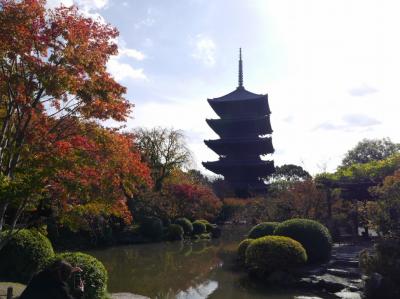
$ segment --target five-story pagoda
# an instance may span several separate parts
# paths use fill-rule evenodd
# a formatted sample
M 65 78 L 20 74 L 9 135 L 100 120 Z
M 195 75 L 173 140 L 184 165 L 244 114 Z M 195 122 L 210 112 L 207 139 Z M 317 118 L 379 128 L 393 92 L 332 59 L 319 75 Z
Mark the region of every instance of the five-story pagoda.
M 239 61 L 239 86 L 232 92 L 219 98 L 208 99 L 209 104 L 221 119 L 206 119 L 208 125 L 219 135 L 220 139 L 214 140 L 205 140 L 205 144 L 211 149 L 219 155 L 219 160 L 211 162 L 203 162 L 203 166 L 214 173 L 224 176 L 225 179 L 233 189 L 237 196 L 244 197 L 250 196 L 251 194 L 266 191 L 267 187 L 263 180 L 274 172 L 274 165 L 273 161 L 266 161 L 261 159 L 260 155 L 272 154 L 274 151 L 271 138 L 272 130 L 270 122 L 270 112 L 267 94 L 263 95 L 253 93 L 246 90 L 243 85 L 243 71 L 241 50 L 240 48 Z

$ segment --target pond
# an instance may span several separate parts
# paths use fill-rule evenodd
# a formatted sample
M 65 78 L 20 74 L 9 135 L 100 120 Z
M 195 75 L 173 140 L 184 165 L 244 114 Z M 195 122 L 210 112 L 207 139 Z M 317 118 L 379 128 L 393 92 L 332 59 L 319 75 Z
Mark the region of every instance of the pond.
M 89 252 L 103 262 L 109 273 L 108 289 L 110 293 L 128 292 L 159 299 L 168 299 L 172 298 L 185 299 L 201 299 L 206 298 L 217 299 L 221 298 L 240 299 L 292 299 L 298 296 L 316 296 L 316 294 L 309 294 L 299 291 L 277 290 L 251 282 L 245 273 L 233 270 L 225 265 L 220 257 L 223 250 L 236 248 L 238 243 L 242 240 L 248 231 L 248 227 L 240 226 L 224 227 L 222 237 L 215 240 L 201 240 L 194 242 L 171 242 L 112 247 L 102 250 L 97 250 Z

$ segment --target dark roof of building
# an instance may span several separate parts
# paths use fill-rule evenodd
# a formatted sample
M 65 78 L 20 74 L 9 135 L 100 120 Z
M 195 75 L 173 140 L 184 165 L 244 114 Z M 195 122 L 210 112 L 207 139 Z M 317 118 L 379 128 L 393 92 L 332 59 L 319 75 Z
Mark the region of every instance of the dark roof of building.
M 240 172 L 248 171 L 251 172 L 255 172 L 259 175 L 268 175 L 274 172 L 275 168 L 274 167 L 274 161 L 254 160 L 237 160 L 235 161 L 223 158 L 217 161 L 207 162 L 202 162 L 202 165 L 209 170 L 215 173 L 225 175 L 228 173 L 231 173 L 235 171 Z
M 209 102 L 220 101 L 218 102 L 225 101 L 235 101 L 252 100 L 267 97 L 267 95 L 253 93 L 249 91 L 248 91 L 242 86 L 240 86 L 237 88 L 232 92 L 220 97 L 209 99 L 208 100 Z
M 260 155 L 269 154 L 273 153 L 274 151 L 271 138 L 267 137 L 268 138 L 228 138 L 212 140 L 206 140 L 204 141 L 207 146 L 215 152 L 220 155 L 225 155 L 242 153 L 243 155 L 248 154 L 256 154 Z
M 245 134 L 249 136 L 254 134 L 261 135 L 271 134 L 273 131 L 271 127 L 269 115 L 257 116 L 259 115 L 251 117 L 233 118 L 211 119 L 206 119 L 206 121 L 211 128 L 221 137 L 227 138 L 228 137 L 237 137 L 242 136 Z

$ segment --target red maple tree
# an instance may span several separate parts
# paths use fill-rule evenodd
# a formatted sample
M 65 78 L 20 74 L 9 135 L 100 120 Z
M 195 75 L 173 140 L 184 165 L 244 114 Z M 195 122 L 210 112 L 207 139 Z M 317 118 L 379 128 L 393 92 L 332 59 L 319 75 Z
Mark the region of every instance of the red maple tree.
M 102 145 L 100 141 L 93 136 L 86 136 L 85 126 L 88 121 L 112 119 L 119 121 L 124 121 L 131 111 L 132 105 L 124 98 L 125 88 L 115 81 L 107 71 L 106 64 L 111 55 L 117 54 L 117 46 L 114 42 L 119 33 L 115 28 L 81 15 L 76 7 L 61 7 L 53 9 L 46 9 L 44 0 L 0 0 L 0 90 L 0 186 L 0 233 L 2 229 L 7 211 L 11 205 L 15 212 L 11 223 L 14 228 L 22 212 L 33 198 L 48 191 L 43 179 L 53 172 L 52 166 L 60 167 L 54 179 L 63 177 L 65 182 L 72 181 L 71 174 L 83 186 L 92 186 L 95 180 L 115 184 L 119 183 L 111 173 L 119 166 L 125 175 L 131 173 L 135 167 L 139 177 L 148 175 L 137 162 L 127 165 L 137 158 L 136 154 L 113 148 L 103 148 L 104 152 L 99 151 Z M 114 134 L 110 131 L 98 129 L 98 136 L 126 149 L 132 145 L 120 134 Z M 32 165 L 44 164 L 43 155 L 51 153 L 60 158 L 59 163 L 47 168 L 41 167 L 40 176 Z M 86 161 L 92 158 L 94 162 L 106 166 L 100 170 L 92 164 L 82 165 L 76 152 L 87 153 Z M 41 152 L 34 149 L 32 141 L 42 146 L 47 142 L 49 146 Z M 69 163 L 72 169 L 62 168 Z M 120 159 L 125 152 L 124 162 Z M 0 248 L 4 242 L 0 241 Z

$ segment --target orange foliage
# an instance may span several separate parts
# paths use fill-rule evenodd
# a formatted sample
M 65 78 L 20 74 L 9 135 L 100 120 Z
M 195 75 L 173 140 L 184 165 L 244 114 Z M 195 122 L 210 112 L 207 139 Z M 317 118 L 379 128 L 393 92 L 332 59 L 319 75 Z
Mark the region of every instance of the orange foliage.
M 302 181 L 291 184 L 289 188 L 283 191 L 279 195 L 279 200 L 277 204 L 278 213 L 283 219 L 296 218 L 323 219 L 326 215 L 326 200 L 324 192 L 318 190 L 315 184 L 312 180 Z
M 78 208 L 81 212 L 117 216 L 124 219 L 128 223 L 133 220 L 126 203 L 128 198 L 132 197 L 142 189 L 152 185 L 149 168 L 141 160 L 140 153 L 135 149 L 132 136 L 101 127 L 93 123 L 85 123 L 77 121 L 71 121 L 69 129 L 62 132 L 62 140 L 55 141 L 60 134 L 48 135 L 46 140 L 42 136 L 30 135 L 30 140 L 32 144 L 30 151 L 36 153 L 31 165 L 43 173 L 43 178 L 49 197 L 55 200 L 54 207 L 60 207 L 59 212 L 63 214 L 68 213 Z

